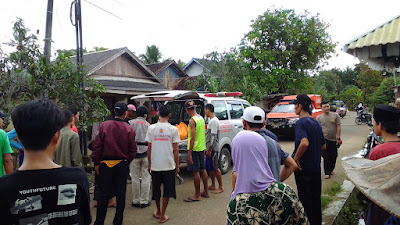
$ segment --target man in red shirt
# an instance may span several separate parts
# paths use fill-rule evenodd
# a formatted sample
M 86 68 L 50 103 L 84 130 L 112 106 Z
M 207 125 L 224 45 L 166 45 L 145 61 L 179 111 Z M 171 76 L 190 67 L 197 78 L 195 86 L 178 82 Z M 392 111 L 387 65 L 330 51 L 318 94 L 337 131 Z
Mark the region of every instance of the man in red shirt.
M 377 136 L 382 136 L 384 143 L 376 146 L 377 147 L 373 148 L 369 156 L 369 160 L 375 160 L 391 155 L 395 154 L 400 153 L 400 138 L 396 135 L 400 130 L 400 109 L 390 106 L 380 104 L 380 105 L 375 106 L 374 111 L 374 121 L 373 125 L 374 127 L 374 131 Z
M 123 222 L 123 215 L 125 207 L 126 191 L 126 182 L 129 169 L 129 165 L 136 155 L 137 147 L 135 140 L 135 132 L 131 126 L 123 120 L 127 117 L 128 106 L 123 102 L 117 102 L 114 108 L 115 118 L 102 123 L 99 128 L 99 132 L 93 144 L 93 151 L 91 157 L 92 161 L 94 162 L 96 174 L 98 175 L 98 190 L 96 195 L 97 205 L 97 211 L 95 225 L 103 225 L 107 211 L 107 205 L 110 198 L 116 195 L 117 205 L 113 225 L 121 225 Z

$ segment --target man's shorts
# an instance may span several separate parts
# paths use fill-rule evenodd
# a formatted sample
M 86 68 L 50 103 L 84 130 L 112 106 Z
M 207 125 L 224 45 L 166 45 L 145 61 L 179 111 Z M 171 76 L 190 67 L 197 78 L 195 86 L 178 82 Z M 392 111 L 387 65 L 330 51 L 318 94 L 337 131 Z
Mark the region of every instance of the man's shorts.
M 161 198 L 161 186 L 163 183 L 163 193 L 162 197 L 165 198 L 172 198 L 176 199 L 175 178 L 175 170 L 171 170 L 169 171 L 151 171 L 152 181 L 152 200 L 157 200 Z
M 218 171 L 219 167 L 219 153 L 215 151 L 212 151 L 211 154 L 211 158 L 206 157 L 206 161 L 205 166 L 207 171 Z
M 199 172 L 200 170 L 204 170 L 205 168 L 204 151 L 192 151 L 192 158 L 193 164 L 189 164 L 188 162 L 187 171 L 194 172 Z

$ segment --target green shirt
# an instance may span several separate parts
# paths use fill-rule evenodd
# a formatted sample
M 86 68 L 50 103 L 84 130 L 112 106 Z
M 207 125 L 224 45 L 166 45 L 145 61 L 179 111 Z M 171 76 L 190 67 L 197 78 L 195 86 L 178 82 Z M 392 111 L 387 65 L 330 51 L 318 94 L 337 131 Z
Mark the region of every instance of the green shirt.
M 54 159 L 54 162 L 60 165 L 70 167 L 82 167 L 82 155 L 81 153 L 78 134 L 72 131 L 71 129 L 67 128 L 62 128 L 61 131 L 61 137 L 59 143 L 59 145 L 56 151 Z
M 11 149 L 8 137 L 5 131 L 0 129 L 0 148 L 1 152 L 0 157 L 0 168 L 1 166 L 0 172 L 0 176 L 3 176 L 4 174 L 3 160 L 3 156 L 4 154 L 8 154 L 13 153 L 13 150 Z
M 205 132 L 205 123 L 204 119 L 200 116 L 193 116 L 191 119 L 195 120 L 196 126 L 195 142 L 194 144 L 193 151 L 202 151 L 206 149 Z M 189 124 L 188 129 L 188 147 L 187 145 L 188 151 L 190 147 L 191 135 L 191 129 Z

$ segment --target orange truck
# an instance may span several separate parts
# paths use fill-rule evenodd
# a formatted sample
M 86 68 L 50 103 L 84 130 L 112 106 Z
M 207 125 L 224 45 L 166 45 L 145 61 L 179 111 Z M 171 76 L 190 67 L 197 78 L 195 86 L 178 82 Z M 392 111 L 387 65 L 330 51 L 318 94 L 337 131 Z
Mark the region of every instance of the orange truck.
M 280 100 L 278 104 L 274 106 L 270 113 L 267 114 L 267 120 L 266 127 L 270 130 L 277 135 L 281 135 L 294 136 L 294 130 L 295 124 L 298 119 L 298 115 L 295 114 L 294 104 L 290 104 L 289 102 L 296 99 L 296 95 L 289 95 Z M 312 116 L 315 118 L 322 113 L 321 105 L 322 99 L 320 95 L 308 94 L 312 102 Z

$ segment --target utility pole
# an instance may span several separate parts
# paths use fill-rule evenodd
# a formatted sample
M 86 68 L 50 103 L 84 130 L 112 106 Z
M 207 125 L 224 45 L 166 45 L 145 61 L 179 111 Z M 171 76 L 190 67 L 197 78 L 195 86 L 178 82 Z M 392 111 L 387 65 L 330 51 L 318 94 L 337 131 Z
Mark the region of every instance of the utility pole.
M 45 43 L 44 48 L 44 55 L 49 59 L 50 59 L 51 53 L 51 45 L 52 31 L 52 27 L 53 9 L 53 0 L 48 0 L 47 10 L 46 23 Z

